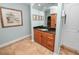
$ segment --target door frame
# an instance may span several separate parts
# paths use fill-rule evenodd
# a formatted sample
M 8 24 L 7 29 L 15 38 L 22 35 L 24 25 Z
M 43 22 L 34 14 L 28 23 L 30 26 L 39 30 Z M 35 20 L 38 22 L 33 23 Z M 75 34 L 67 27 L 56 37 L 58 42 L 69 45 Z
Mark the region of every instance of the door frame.
M 57 54 L 57 56 L 60 52 L 61 41 L 61 37 L 62 27 L 62 18 L 61 20 L 62 12 L 62 3 L 58 3 L 57 10 L 57 17 L 56 26 L 56 30 L 55 43 L 54 54 Z

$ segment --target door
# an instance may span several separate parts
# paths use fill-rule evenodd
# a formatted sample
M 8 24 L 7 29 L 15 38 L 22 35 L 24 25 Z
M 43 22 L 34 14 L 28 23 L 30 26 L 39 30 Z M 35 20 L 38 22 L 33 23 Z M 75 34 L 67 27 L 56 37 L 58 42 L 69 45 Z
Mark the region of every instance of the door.
M 47 48 L 54 52 L 54 48 L 55 40 L 55 34 L 51 33 L 53 34 L 47 33 L 47 38 L 46 36 L 47 40 Z
M 42 35 L 41 44 L 46 47 L 47 45 L 47 37 L 46 32 L 42 32 Z
M 70 4 L 64 4 L 64 8 L 66 15 L 66 23 L 63 27 L 62 38 L 62 44 L 66 45 L 67 46 L 76 50 L 79 50 L 79 4 L 75 3 L 77 4 L 72 4 L 74 3 Z
M 41 44 L 41 31 L 40 31 L 36 29 L 34 29 L 34 37 L 35 41 Z

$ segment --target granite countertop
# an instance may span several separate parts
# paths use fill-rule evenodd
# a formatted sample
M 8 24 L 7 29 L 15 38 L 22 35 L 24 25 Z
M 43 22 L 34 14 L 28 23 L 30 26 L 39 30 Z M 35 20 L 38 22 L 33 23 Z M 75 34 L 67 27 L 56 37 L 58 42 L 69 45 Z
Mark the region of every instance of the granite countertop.
M 53 33 L 55 34 L 56 30 L 55 28 L 51 28 L 40 26 L 35 27 L 33 28 L 44 32 Z
M 47 29 L 48 30 L 37 29 L 38 30 L 45 32 L 52 33 L 50 34 L 55 34 L 55 31 L 51 31 Z

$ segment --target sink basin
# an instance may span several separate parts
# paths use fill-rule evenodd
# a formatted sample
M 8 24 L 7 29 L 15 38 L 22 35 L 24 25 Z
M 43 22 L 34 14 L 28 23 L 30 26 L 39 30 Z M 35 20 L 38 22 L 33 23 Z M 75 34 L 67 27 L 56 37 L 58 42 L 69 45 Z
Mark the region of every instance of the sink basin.
M 44 31 L 48 31 L 48 29 L 38 29 Z

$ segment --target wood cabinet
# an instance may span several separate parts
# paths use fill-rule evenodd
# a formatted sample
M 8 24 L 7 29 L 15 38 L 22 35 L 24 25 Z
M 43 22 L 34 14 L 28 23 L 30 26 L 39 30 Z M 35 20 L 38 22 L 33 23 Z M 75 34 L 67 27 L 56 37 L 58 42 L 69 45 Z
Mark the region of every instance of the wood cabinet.
M 47 33 L 47 48 L 51 50 L 52 51 L 54 51 L 54 48 L 55 36 L 54 34 Z
M 34 37 L 35 41 L 41 44 L 41 37 L 42 39 L 41 35 L 41 31 L 34 29 Z
M 47 45 L 47 41 L 46 32 L 42 32 L 42 35 L 41 44 L 46 47 Z
M 54 51 L 54 47 L 55 39 L 55 34 L 47 32 L 42 31 L 40 30 L 34 29 L 34 37 L 36 42 L 41 44 L 43 46 L 47 48 L 52 51 Z
M 55 14 L 51 14 L 51 26 L 49 27 L 54 28 L 56 27 L 56 23 L 57 15 Z

